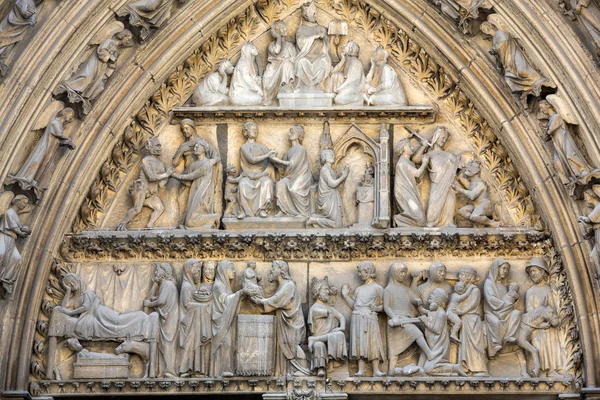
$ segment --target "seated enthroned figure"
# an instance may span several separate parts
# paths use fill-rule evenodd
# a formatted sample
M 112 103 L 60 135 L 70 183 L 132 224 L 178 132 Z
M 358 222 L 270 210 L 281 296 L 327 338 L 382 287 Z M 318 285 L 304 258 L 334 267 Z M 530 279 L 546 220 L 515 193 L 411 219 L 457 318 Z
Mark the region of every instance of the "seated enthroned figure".
M 298 87 L 315 88 L 323 82 L 331 74 L 332 63 L 329 53 L 329 40 L 326 27 L 317 24 L 317 9 L 315 4 L 312 0 L 301 5 L 302 15 L 302 21 L 296 32 L 296 44 L 298 48 L 298 53 L 295 65 L 295 72 L 298 82 Z
M 336 362 L 341 362 L 347 359 L 347 354 L 346 341 L 344 332 L 346 324 L 346 319 L 339 311 L 329 304 L 332 287 L 329 285 L 327 276 L 322 280 L 312 277 L 312 295 L 315 302 L 310 308 L 308 318 L 308 324 L 310 328 L 311 335 L 308 339 L 308 349 L 312 352 L 311 371 L 319 376 L 325 376 L 326 369 L 329 365 L 330 359 Z

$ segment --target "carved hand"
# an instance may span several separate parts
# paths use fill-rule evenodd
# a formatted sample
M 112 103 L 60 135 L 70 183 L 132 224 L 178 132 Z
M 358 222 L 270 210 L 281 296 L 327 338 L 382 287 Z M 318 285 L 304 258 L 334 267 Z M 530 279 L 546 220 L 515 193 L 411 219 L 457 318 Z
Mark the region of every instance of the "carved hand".
M 348 285 L 346 284 L 345 283 L 342 287 L 341 292 L 343 296 L 348 296 L 350 292 L 350 289 Z

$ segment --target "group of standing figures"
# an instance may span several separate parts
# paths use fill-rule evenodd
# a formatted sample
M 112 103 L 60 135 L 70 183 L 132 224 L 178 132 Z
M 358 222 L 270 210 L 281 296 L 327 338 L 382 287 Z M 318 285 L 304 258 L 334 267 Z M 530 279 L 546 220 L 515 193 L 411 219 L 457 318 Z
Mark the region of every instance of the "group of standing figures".
M 355 376 L 364 376 L 370 363 L 374 376 L 425 374 L 429 375 L 488 376 L 488 362 L 512 344 L 521 361 L 522 348 L 529 362 L 521 362 L 521 376 L 561 377 L 565 374 L 558 331 L 559 320 L 552 290 L 548 282 L 550 273 L 544 258 L 533 258 L 525 268 L 532 285 L 525 293 L 524 312 L 516 308 L 520 289 L 517 283 L 508 281 L 511 265 L 504 259 L 494 259 L 481 290 L 477 270 L 470 266 L 460 267 L 457 283 L 453 286 L 446 281 L 446 265 L 433 261 L 428 271 L 411 272 L 412 282 L 408 284 L 409 270 L 403 262 L 393 262 L 389 269 L 389 280 L 385 289 L 376 282 L 376 266 L 370 261 L 359 262 L 357 269 L 362 285 L 352 290 L 346 284 L 341 287 L 341 296 L 351 310 L 348 330 L 346 317 L 337 304 L 339 290 L 326 279 L 312 278 L 311 292 L 313 300 L 306 320 L 302 309 L 301 296 L 286 261 L 272 261 L 268 280 L 278 286 L 272 296 L 266 296 L 254 261 L 249 261 L 243 275 L 241 288 L 234 290 L 236 274 L 233 262 L 226 260 L 217 262 L 189 259 L 183 264 L 182 283 L 178 292 L 171 264 L 156 264 L 153 279 L 155 286 L 142 305 L 157 311 L 159 332 L 157 339 L 158 374 L 163 377 L 192 376 L 232 377 L 235 373 L 237 318 L 242 300 L 252 303 L 263 313 L 274 313 L 274 363 L 276 376 L 302 375 L 310 373 L 323 377 L 347 361 L 359 363 Z M 148 315 L 141 311 L 121 314 L 103 305 L 93 291 L 86 290 L 79 275 L 68 274 L 63 281 L 67 294 L 62 306 L 54 310 L 76 318 L 74 333 L 81 339 L 110 338 L 142 334 Z M 417 363 L 399 367 L 398 362 L 413 343 L 420 349 Z M 380 314 L 386 317 L 387 349 L 380 328 Z M 451 358 L 451 340 L 457 343 L 458 353 Z M 386 360 L 389 366 L 386 372 L 380 367 Z M 305 340 L 307 324 L 309 329 L 307 347 Z

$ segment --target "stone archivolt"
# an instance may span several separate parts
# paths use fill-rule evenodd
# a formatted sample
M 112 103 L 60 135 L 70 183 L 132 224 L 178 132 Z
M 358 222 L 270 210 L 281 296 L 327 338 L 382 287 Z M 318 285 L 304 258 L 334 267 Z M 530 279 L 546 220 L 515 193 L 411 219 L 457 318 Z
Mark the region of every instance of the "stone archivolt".
M 390 55 L 389 62 L 411 86 L 408 97 L 432 105 L 379 109 L 375 106 L 332 107 L 322 111 L 299 107 L 190 107 L 188 100 L 207 75 L 255 44 L 259 54 L 267 46 L 263 34 L 280 19 L 290 23 L 312 6 L 295 1 L 259 1 L 220 28 L 167 79 L 131 122 L 102 165 L 59 252 L 62 258 L 53 265 L 35 334 L 29 391 L 33 394 L 131 393 L 160 391 L 183 393 L 221 391 L 229 393 L 288 392 L 290 398 L 320 398 L 322 393 L 400 393 L 424 390 L 475 393 L 483 389 L 509 393 L 558 393 L 576 391 L 585 385 L 582 366 L 583 355 L 569 282 L 521 176 L 495 132 L 463 90 L 459 78 L 450 73 L 408 34 L 384 16 L 382 9 L 362 1 L 326 0 L 318 2 L 320 12 L 330 20 L 333 64 L 354 52 L 339 43 L 348 30 L 362 41 L 363 53 L 381 45 Z M 275 209 L 266 213 L 264 225 L 234 224 L 245 219 L 234 204 L 221 204 L 222 191 L 237 203 L 244 196 L 235 185 L 221 187 L 221 170 L 232 171 L 225 161 L 237 161 L 239 133 L 251 118 L 271 143 L 286 140 L 278 125 L 285 125 L 291 145 L 309 148 L 309 176 L 318 162 L 335 178 L 343 175 L 345 154 L 358 142 L 368 157 L 356 194 L 349 195 L 340 183 L 343 230 L 304 229 L 304 225 L 327 215 L 313 213 L 293 230 L 280 232 Z M 500 71 L 517 107 L 547 110 L 537 114 L 552 140 L 555 160 L 562 156 L 561 178 L 575 199 L 585 195 L 592 212 L 581 219 L 587 239 L 596 233 L 597 170 L 588 158 L 594 150 L 580 151 L 576 119 L 562 108 L 564 88 L 556 96 L 541 86 L 555 87 L 501 20 L 487 2 L 436 1 L 466 35 L 480 30 L 493 36 L 492 47 Z M 474 310 L 452 314 L 443 293 L 423 297 L 409 323 L 426 341 L 412 346 L 396 368 L 389 364 L 388 373 L 404 377 L 362 377 L 365 362 L 374 359 L 373 370 L 377 376 L 377 361 L 389 357 L 390 336 L 382 331 L 399 326 L 387 310 L 389 328 L 377 329 L 384 352 L 355 350 L 363 328 L 371 341 L 376 325 L 387 326 L 380 302 L 385 302 L 382 283 L 390 287 L 402 258 L 408 264 L 412 282 L 437 282 L 431 271 L 421 271 L 423 259 L 445 260 L 451 274 L 437 283 L 457 282 L 467 287 L 468 300 L 474 298 Z M 226 361 L 228 346 L 198 357 L 203 359 L 192 375 L 173 366 L 182 358 L 174 348 L 189 345 L 176 333 L 190 328 L 184 321 L 168 317 L 185 292 L 184 283 L 198 285 L 193 302 L 206 303 L 214 278 L 215 260 L 220 260 L 216 274 L 220 292 L 217 309 L 197 314 L 214 322 L 215 343 L 257 341 L 276 362 L 259 366 L 262 372 L 225 373 L 241 360 L 254 360 L 254 354 Z M 107 25 L 108 36 L 89 42 L 98 46 L 71 77 L 65 76 L 61 84 L 72 104 L 81 103 L 83 120 L 112 79 L 120 47 L 130 47 L 131 33 L 119 22 Z M 316 314 L 332 306 L 344 310 L 337 318 L 341 331 L 314 331 L 284 344 L 267 331 L 280 322 L 280 314 L 256 317 L 258 307 L 268 312 L 293 306 L 281 301 L 280 292 L 307 290 L 312 277 L 314 301 L 302 300 L 317 307 Z M 422 195 L 425 220 L 388 229 L 407 194 L 387 192 L 398 153 L 395 148 L 399 138 L 428 150 L 405 153 L 407 162 L 426 175 L 425 183 L 415 179 L 416 191 Z M 127 17 L 137 39 L 146 41 L 169 20 L 173 2 L 138 2 L 119 8 L 118 15 Z M 508 309 L 489 311 L 489 292 L 482 282 L 494 257 L 507 257 L 526 286 L 500 284 Z M 118 303 L 115 282 L 133 274 L 146 300 L 127 311 Z M 159 229 L 142 230 L 139 217 L 121 223 L 126 232 L 115 232 L 116 223 L 133 204 L 133 218 L 147 207 L 156 213 Z M 350 293 L 341 284 L 359 285 L 348 277 L 358 261 L 368 259 L 385 268 L 392 262 L 389 281 L 375 277 L 375 269 L 359 263 L 359 276 L 365 283 Z M 108 334 L 85 334 L 78 328 L 104 329 L 130 315 L 148 329 L 144 332 L 122 330 Z M 281 258 L 291 262 L 292 278 L 283 261 L 273 261 L 270 273 L 278 284 L 255 281 L 247 285 L 246 278 L 257 275 L 251 257 L 263 264 Z M 161 159 L 159 143 L 172 155 L 171 146 L 187 147 L 183 172 Z M 572 4 L 565 9 L 573 9 L 593 36 L 596 4 Z M 323 281 L 312 265 L 324 271 L 342 270 L 346 276 L 337 283 L 349 308 L 336 303 L 339 289 Z M 175 181 L 191 183 L 188 205 L 168 208 L 183 191 L 160 192 Z M 445 317 L 462 326 L 460 344 L 445 344 Z M 290 214 L 280 189 L 289 177 L 287 170 L 276 181 L 278 207 L 286 219 Z M 241 304 L 240 333 L 235 337 L 227 329 Z M 247 261 L 242 289 L 229 273 Z M 203 229 L 217 226 L 223 205 L 230 211 L 230 222 L 223 221 L 224 231 Z M 198 258 L 214 275 L 200 277 L 189 257 Z M 20 187 L 38 205 L 43 187 Z M 190 138 L 183 131 L 188 116 L 201 126 Z M 289 168 L 291 149 L 281 159 L 274 153 L 269 162 Z M 450 207 L 449 219 L 434 211 L 437 202 Z M 110 277 L 107 289 L 93 282 L 95 274 Z M 436 177 L 446 175 L 453 189 L 440 189 Z M 257 339 L 248 334 L 257 323 L 266 333 Z M 447 351 L 450 359 L 426 353 L 425 348 Z M 16 250 L 14 238 L 4 248 L 3 259 Z M 211 197 L 208 208 L 192 201 L 192 191 L 201 200 Z M 295 323 L 306 323 L 298 300 Z M 320 202 L 325 196 L 316 185 L 310 195 Z M 180 122 L 185 142 L 172 138 Z M 345 347 L 325 354 L 322 344 Z M 76 91 L 72 85 L 79 77 L 88 82 Z M 591 264 L 597 268 L 597 247 L 590 252 Z M 318 157 L 314 132 L 322 131 Z M 239 183 L 244 177 L 242 171 L 226 182 Z M 349 133 L 363 138 L 346 146 Z M 482 338 L 487 331 L 487 344 L 465 344 Z M 380 299 L 364 314 L 366 300 Z M 178 223 L 161 223 L 163 212 Z M 464 143 L 445 146 L 448 136 Z M 18 227 L 27 236 L 31 231 L 17 219 Z M 304 63 L 303 74 L 314 75 L 310 65 Z M 549 269 L 539 257 L 552 256 Z M 559 348 L 565 350 L 559 359 L 550 354 Z M 488 276 L 499 274 L 494 260 Z M 284 361 L 297 377 L 286 376 Z M 85 298 L 79 312 L 76 295 Z M 152 281 L 148 273 L 151 261 L 155 272 Z M 394 151 L 386 144 L 391 131 Z M 356 206 L 357 220 L 347 217 Z M 198 217 L 213 218 L 203 226 Z M 444 320 L 441 334 L 434 324 Z M 507 332 L 518 326 L 517 338 Z M 346 356 L 359 364 L 347 366 Z M 313 360 L 324 353 L 327 362 Z M 464 374 L 475 375 L 467 381 L 459 377 Z M 148 294 L 153 281 L 156 296 Z M 64 135 L 56 138 L 75 145 Z M 190 204 L 204 211 L 194 214 Z M 152 3 L 158 9 L 142 11 Z M 113 368 L 108 377 L 103 365 Z M 347 163 L 358 160 L 352 153 Z M 276 97 L 280 103 L 290 95 Z

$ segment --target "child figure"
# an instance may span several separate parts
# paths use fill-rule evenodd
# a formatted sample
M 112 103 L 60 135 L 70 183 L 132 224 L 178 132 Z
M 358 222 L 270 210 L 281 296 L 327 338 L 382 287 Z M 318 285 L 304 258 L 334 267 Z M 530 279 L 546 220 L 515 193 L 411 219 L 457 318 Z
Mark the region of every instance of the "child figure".
M 262 287 L 258 283 L 262 279 L 256 272 L 256 261 L 251 260 L 247 262 L 247 267 L 244 272 L 243 281 L 243 286 L 244 290 L 248 290 L 248 292 L 253 293 L 253 297 L 264 298 L 264 291 Z
M 240 176 L 236 177 L 237 173 L 237 169 L 233 164 L 228 164 L 225 170 L 227 175 L 225 189 L 224 194 L 224 198 L 226 202 L 226 207 L 224 212 L 224 216 L 229 217 L 239 214 L 239 207 L 237 197 L 238 184 L 245 174 L 241 174 Z
M 519 297 L 519 293 L 520 287 L 518 283 L 516 282 L 511 282 L 509 285 L 509 289 L 507 293 L 509 295 L 515 299 L 516 301 Z
M 468 288 L 460 281 L 455 284 L 454 288 L 454 292 L 450 297 L 450 301 L 448 305 L 447 314 L 448 319 L 453 325 L 450 337 L 450 339 L 460 344 L 460 341 L 458 335 L 462 326 L 462 321 L 460 317 L 455 312 L 460 309 L 462 302 L 467 299 L 470 295 L 473 287 Z
M 378 320 L 378 313 L 383 310 L 383 300 L 384 290 L 382 286 L 375 282 L 376 272 L 375 265 L 369 261 L 362 261 L 357 267 L 359 275 L 364 284 L 356 288 L 351 298 L 348 285 L 342 286 L 342 296 L 352 310 L 350 325 L 350 359 L 358 362 L 358 371 L 355 376 L 364 376 L 367 361 L 372 363 L 373 373 L 375 377 L 386 376 L 385 372 L 379 371 L 379 363 L 385 361 L 385 355 Z

